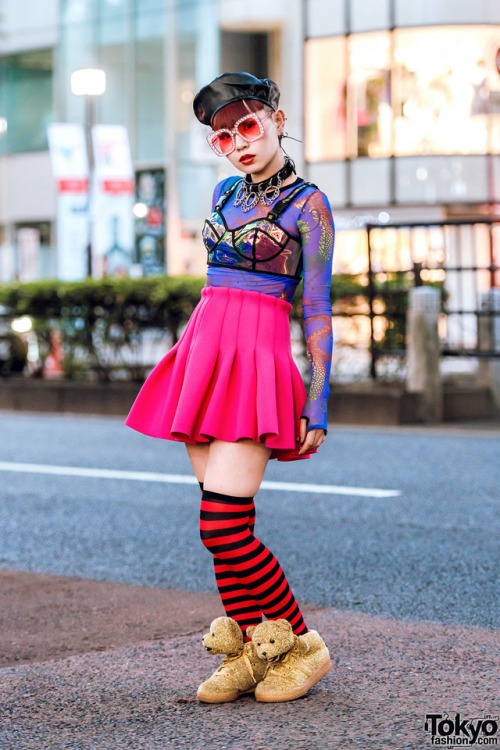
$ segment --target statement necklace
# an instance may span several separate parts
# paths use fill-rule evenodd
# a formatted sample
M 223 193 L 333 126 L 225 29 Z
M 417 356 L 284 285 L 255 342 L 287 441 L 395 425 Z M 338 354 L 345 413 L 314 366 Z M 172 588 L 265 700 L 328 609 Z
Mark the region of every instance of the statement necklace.
M 276 173 L 268 178 L 257 183 L 252 183 L 250 174 L 245 177 L 237 191 L 234 202 L 235 207 L 241 206 L 242 212 L 247 212 L 256 206 L 259 201 L 266 207 L 270 206 L 279 195 L 282 183 L 288 176 L 295 172 L 294 164 L 291 159 L 286 158 L 285 165 Z

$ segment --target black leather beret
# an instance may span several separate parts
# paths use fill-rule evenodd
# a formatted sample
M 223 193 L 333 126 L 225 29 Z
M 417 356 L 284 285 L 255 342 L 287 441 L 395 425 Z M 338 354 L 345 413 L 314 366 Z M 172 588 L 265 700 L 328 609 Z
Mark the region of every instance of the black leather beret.
M 209 84 L 203 87 L 196 95 L 193 102 L 194 113 L 199 121 L 206 125 L 210 125 L 215 114 L 223 107 L 230 103 L 244 99 L 255 99 L 269 105 L 275 111 L 278 107 L 280 92 L 276 83 L 269 79 L 260 79 L 246 72 L 237 72 L 233 73 L 225 73 L 217 77 Z

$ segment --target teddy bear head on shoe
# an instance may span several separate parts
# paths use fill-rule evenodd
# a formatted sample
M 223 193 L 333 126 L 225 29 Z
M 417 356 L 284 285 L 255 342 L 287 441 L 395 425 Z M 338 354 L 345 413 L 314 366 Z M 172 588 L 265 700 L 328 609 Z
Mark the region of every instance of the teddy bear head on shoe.
M 269 663 L 276 662 L 285 654 L 294 649 L 301 654 L 305 654 L 310 649 L 307 640 L 300 638 L 293 633 L 292 627 L 289 621 L 285 619 L 278 619 L 276 620 L 266 620 L 256 626 L 249 626 L 246 630 L 247 635 L 252 638 L 252 642 L 259 658 Z
M 244 649 L 243 636 L 240 626 L 233 618 L 221 616 L 213 620 L 210 626 L 210 632 L 204 635 L 202 639 L 203 644 L 209 653 L 214 654 L 233 654 L 241 652 Z

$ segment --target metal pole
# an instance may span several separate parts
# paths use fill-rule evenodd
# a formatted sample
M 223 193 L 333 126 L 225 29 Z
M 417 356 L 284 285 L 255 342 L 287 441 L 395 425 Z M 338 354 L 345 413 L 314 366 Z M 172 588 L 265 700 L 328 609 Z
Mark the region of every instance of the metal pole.
M 371 238 L 371 227 L 367 226 L 368 258 L 368 287 L 369 301 L 370 333 L 370 351 L 371 355 L 370 372 L 371 378 L 375 380 L 377 376 L 376 369 L 376 357 L 374 331 L 374 295 L 375 297 L 372 263 Z
M 94 222 L 93 218 L 94 206 L 94 168 L 95 166 L 92 140 L 92 129 L 95 123 L 95 97 L 87 94 L 86 98 L 86 127 L 87 149 L 89 165 L 89 181 L 88 204 L 88 227 L 87 262 L 87 273 L 90 278 L 93 274 L 93 226 Z

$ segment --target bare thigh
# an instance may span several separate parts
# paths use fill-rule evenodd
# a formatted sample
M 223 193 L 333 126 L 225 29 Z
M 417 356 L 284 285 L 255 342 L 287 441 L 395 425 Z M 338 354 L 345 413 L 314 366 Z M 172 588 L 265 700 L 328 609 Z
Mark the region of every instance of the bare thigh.
M 186 448 L 196 476 L 199 481 L 203 482 L 205 489 L 220 493 L 243 497 L 254 497 L 258 492 L 271 453 L 271 449 L 250 439 L 242 439 L 236 442 L 227 442 L 215 439 L 207 444 L 190 445 L 186 443 Z

